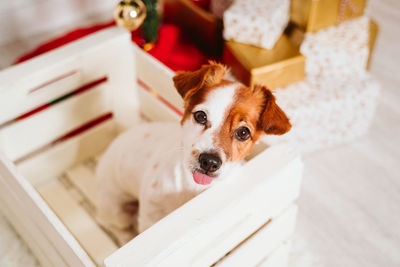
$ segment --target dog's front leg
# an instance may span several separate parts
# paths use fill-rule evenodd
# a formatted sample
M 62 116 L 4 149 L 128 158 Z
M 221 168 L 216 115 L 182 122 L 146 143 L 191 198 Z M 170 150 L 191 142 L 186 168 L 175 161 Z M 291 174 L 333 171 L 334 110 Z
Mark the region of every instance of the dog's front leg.
M 112 186 L 100 188 L 98 193 L 97 214 L 97 218 L 98 222 L 111 232 L 115 236 L 117 240 L 119 245 L 123 245 L 132 239 L 136 234 L 135 230 L 133 226 L 134 222 L 135 214 L 137 211 L 137 201 L 129 197 L 124 196 L 122 192 L 115 190 L 111 190 Z
M 167 215 L 168 213 L 161 203 L 158 203 L 153 200 L 149 199 L 145 199 L 147 200 L 141 200 L 139 204 L 138 228 L 139 233 L 141 233 L 147 229 Z

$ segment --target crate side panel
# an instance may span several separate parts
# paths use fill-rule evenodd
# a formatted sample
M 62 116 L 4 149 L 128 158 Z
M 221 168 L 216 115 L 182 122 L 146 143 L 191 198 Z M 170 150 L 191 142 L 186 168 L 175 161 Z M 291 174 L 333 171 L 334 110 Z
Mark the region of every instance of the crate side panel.
M 148 91 L 141 87 L 139 87 L 139 97 L 141 105 L 141 110 L 143 115 L 147 118 L 152 121 L 174 121 L 178 122 L 180 120 L 180 116 L 178 115 L 172 110 L 162 103 Z
M 63 257 L 64 261 L 74 266 L 94 266 L 93 262 L 75 239 L 51 210 L 33 187 L 20 174 L 15 167 L 5 156 L 0 153 L 0 197 L 3 202 L 8 199 L 20 204 L 18 211 L 20 216 L 37 227 L 39 233 L 47 238 L 49 242 L 58 252 Z
M 179 94 L 174 86 L 172 79 L 175 73 L 156 59 L 139 48 L 140 47 L 135 46 L 134 49 L 136 58 L 137 78 L 154 90 L 170 103 L 181 111 L 183 111 L 183 102 L 182 98 Z
M 4 153 L 12 160 L 16 160 L 33 151 L 53 142 L 65 134 L 94 119 L 110 111 L 105 94 L 106 88 L 104 85 L 94 89 L 72 97 L 43 111 L 0 130 L 0 146 Z
M 67 169 L 84 160 L 97 155 L 102 152 L 117 135 L 115 120 L 109 120 L 80 135 L 58 144 L 47 150 L 33 157 L 20 162 L 17 166 L 19 171 L 23 174 L 26 179 L 34 185 L 36 185 L 47 179 L 59 176 L 62 173 Z
M 241 236 L 234 239 L 228 237 L 227 243 L 218 248 L 209 249 L 208 245 L 213 243 L 220 235 L 225 235 L 227 229 L 236 229 L 242 233 L 248 231 L 248 236 L 264 224 L 268 219 L 276 217 L 285 207 L 289 206 L 298 195 L 302 173 L 302 164 L 297 154 L 285 146 L 276 146 L 268 149 L 248 162 L 246 167 L 242 169 L 248 179 L 239 176 L 228 179 L 212 187 L 185 204 L 151 227 L 105 260 L 105 266 L 138 266 L 171 263 L 175 265 L 186 265 L 192 261 L 200 250 L 205 252 L 203 260 L 204 265 L 211 265 L 232 249 L 243 240 Z M 255 214 L 245 225 L 246 231 L 235 226 L 247 220 L 249 214 Z M 164 236 L 160 240 L 158 236 Z M 157 238 L 158 242 L 154 243 Z
M 221 215 L 211 221 L 207 228 L 192 237 L 190 244 L 187 244 L 175 252 L 172 252 L 167 258 L 163 260 L 163 264 L 177 264 L 195 266 L 200 266 L 211 265 L 248 237 L 258 229 L 269 219 L 273 219 L 287 207 L 297 198 L 298 194 L 299 181 L 291 178 L 296 177 L 298 169 L 289 169 L 281 170 L 279 176 L 281 181 L 275 183 L 271 182 L 268 186 L 260 185 L 262 189 L 258 189 L 250 193 L 247 197 L 247 201 L 242 199 L 234 201 L 223 211 L 221 211 Z M 241 210 L 241 217 L 232 213 L 236 213 Z M 235 222 L 235 224 L 227 223 L 227 219 L 231 222 Z M 230 190 L 230 188 L 225 188 L 222 190 Z M 293 185 L 288 186 L 289 182 Z M 238 217 L 241 219 L 236 221 Z
M 22 204 L 17 199 L 12 199 L 8 196 L 9 197 L 1 199 L 0 203 L 0 207 L 1 211 L 6 217 L 10 222 L 18 233 L 38 259 L 42 266 L 47 267 L 51 267 L 55 266 L 66 267 L 68 266 L 62 257 L 48 239 L 41 232 L 36 225 L 31 223 L 31 222 L 27 216 L 20 213 L 23 209 Z
M 257 267 L 286 267 L 288 264 L 291 247 L 291 241 L 289 240 L 290 241 L 285 241 L 282 245 L 271 253 L 267 258 L 263 259 L 262 263 L 257 264 Z
M 114 64 L 118 63 L 120 67 L 132 74 L 121 80 L 127 86 L 135 82 L 134 68 L 132 47 L 129 34 L 118 28 L 111 28 L 89 36 L 40 56 L 23 63 L 18 64 L 0 72 L 0 120 L 0 124 L 16 118 L 20 115 L 41 105 L 51 102 L 52 100 L 72 91 L 83 84 L 96 80 L 105 76 L 109 76 L 117 68 Z M 125 51 L 124 55 L 121 51 Z
M 264 227 L 260 229 L 243 243 L 232 251 L 218 264 L 216 266 L 220 267 L 227 266 L 255 266 L 260 262 L 268 255 L 272 253 L 281 244 L 290 237 L 293 232 L 295 227 L 297 207 L 293 205 L 287 209 L 281 214 Z

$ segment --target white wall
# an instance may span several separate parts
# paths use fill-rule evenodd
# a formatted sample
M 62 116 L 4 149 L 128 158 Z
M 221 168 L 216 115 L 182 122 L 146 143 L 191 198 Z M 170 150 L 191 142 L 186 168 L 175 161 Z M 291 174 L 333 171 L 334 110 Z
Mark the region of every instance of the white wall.
M 54 32 L 54 36 L 58 35 L 69 29 L 74 27 L 92 23 L 105 22 L 112 19 L 112 11 L 118 0 L 0 0 L 0 45 L 13 42 L 27 38 L 34 35 L 46 33 Z

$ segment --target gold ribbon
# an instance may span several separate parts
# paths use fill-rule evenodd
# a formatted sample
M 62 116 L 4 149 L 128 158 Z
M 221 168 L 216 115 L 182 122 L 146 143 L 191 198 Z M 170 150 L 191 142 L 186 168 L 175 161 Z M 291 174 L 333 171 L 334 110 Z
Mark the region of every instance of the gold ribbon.
M 351 1 L 353 0 L 342 0 L 340 1 L 338 19 L 338 23 L 343 22 L 345 19 L 345 15 L 346 7 L 350 7 L 349 8 L 352 13 L 351 17 L 353 17 L 360 12 L 360 8 Z

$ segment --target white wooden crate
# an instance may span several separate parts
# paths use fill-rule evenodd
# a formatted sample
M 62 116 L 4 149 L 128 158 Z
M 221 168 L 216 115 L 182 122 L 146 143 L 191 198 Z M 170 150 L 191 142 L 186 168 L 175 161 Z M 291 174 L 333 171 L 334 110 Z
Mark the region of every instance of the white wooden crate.
M 287 241 L 294 229 L 296 214 L 295 200 L 299 193 L 302 171 L 302 163 L 298 155 L 291 149 L 285 146 L 266 147 L 262 144 L 257 145 L 238 175 L 204 192 L 163 219 L 121 248 L 116 247 L 111 236 L 97 224 L 93 217 L 93 167 L 99 155 L 119 132 L 137 123 L 141 114 L 151 120 L 179 121 L 182 101 L 172 84 L 173 72 L 131 43 L 129 34 L 118 28 L 110 28 L 31 60 L 0 72 L 0 207 L 44 266 L 159 266 L 284 266 L 288 253 Z M 174 110 L 154 96 L 155 92 L 166 101 L 178 108 Z M 57 103 L 46 108 L 42 106 L 56 99 Z M 33 110 L 38 111 L 29 117 L 22 115 Z M 67 97 L 79 87 L 80 93 Z M 95 85 L 86 90 L 89 84 Z

